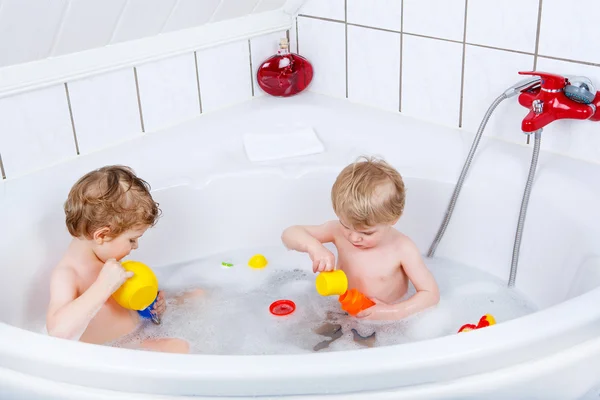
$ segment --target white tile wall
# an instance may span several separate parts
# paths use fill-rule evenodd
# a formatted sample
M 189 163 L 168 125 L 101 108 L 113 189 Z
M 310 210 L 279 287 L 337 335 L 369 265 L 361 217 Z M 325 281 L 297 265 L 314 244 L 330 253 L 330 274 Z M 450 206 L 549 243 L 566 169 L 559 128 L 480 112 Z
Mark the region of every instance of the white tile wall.
M 400 31 L 401 27 L 402 9 L 402 0 L 347 0 L 347 17 L 348 23 L 350 23 L 391 30 Z
M 539 0 L 506 0 L 500 1 L 478 0 L 468 0 L 468 17 L 466 35 L 468 43 L 480 44 L 507 49 L 529 52 L 534 52 L 535 48 Z
M 251 13 L 258 4 L 259 0 L 222 0 L 220 5 L 217 9 L 212 19 L 213 23 L 214 22 L 226 19 L 240 17 L 247 14 Z
M 247 100 L 252 97 L 252 85 L 250 65 L 249 45 L 247 39 L 197 52 L 198 64 L 198 71 L 203 112 L 209 112 Z
M 60 55 L 80 51 L 94 47 L 102 46 L 109 42 L 118 20 L 126 4 L 126 0 L 116 0 L 104 2 L 91 2 L 88 0 L 71 0 L 68 5 L 66 13 L 63 22 L 56 39 L 52 53 L 54 55 Z
M 462 57 L 462 44 L 439 40 L 405 35 L 403 46 L 402 86 L 402 112 L 408 115 L 446 125 L 458 126 L 460 104 Z
M 580 0 L 576 2 L 568 3 L 562 0 L 544 0 L 540 36 L 539 53 L 544 55 L 590 62 L 600 64 L 600 46 L 598 45 L 600 13 L 600 2 L 596 0 Z
M 280 39 L 286 38 L 286 32 L 284 31 L 261 36 L 251 40 L 252 75 L 254 92 L 254 96 L 261 96 L 265 94 L 257 83 L 257 79 L 256 77 L 258 69 L 263 62 L 270 57 L 276 54 L 279 48 Z M 295 48 L 290 49 L 293 53 Z
M 0 10 L 0 38 L 3 38 L 0 56 L 0 66 L 10 65 L 47 57 L 50 53 L 55 35 L 66 8 L 66 0 L 41 1 L 35 0 L 3 0 Z M 3 40 L 10 37 L 10 40 Z
M 463 126 L 468 131 L 476 132 L 486 111 L 494 100 L 512 85 L 524 78 L 517 71 L 527 71 L 533 69 L 534 56 L 467 45 L 466 51 L 464 81 Z M 528 111 L 517 102 L 517 97 L 504 101 L 495 110 L 484 131 L 486 135 L 499 137 L 521 144 L 525 142 L 525 136 L 521 130 L 521 121 Z
M 200 1 L 196 0 L 179 0 L 172 11 L 168 20 L 163 29 L 163 32 L 189 28 L 203 24 L 208 22 L 216 10 L 220 3 L 220 0 L 204 0 Z
M 174 7 L 177 0 L 128 0 L 124 10 L 120 18 L 112 38 L 111 42 L 114 43 L 141 38 L 147 36 L 151 36 L 160 33 Z
M 580 158 L 597 162 L 600 161 L 600 122 L 572 120 L 560 120 L 554 122 L 546 127 L 542 135 L 542 148 Z M 564 75 L 576 75 L 588 77 L 596 85 L 596 90 L 600 90 L 600 66 L 592 66 L 543 58 L 538 58 L 538 70 L 543 71 L 549 71 Z
M 197 87 L 197 79 L 194 54 L 190 53 L 164 60 L 138 66 L 137 70 L 140 99 L 145 131 L 149 132 L 170 126 L 182 121 L 196 117 L 200 114 L 199 94 Z
M 399 111 L 400 57 L 400 33 L 396 33 L 360 27 L 348 26 L 348 98 L 352 101 L 392 111 Z
M 5 172 L 8 179 L 36 170 L 77 155 L 64 84 L 52 87 L 11 97 L 0 99 L 0 150 Z
M 314 76 L 309 90 L 336 97 L 345 97 L 346 87 L 345 54 L 345 25 L 341 23 L 324 21 L 311 18 L 298 17 L 298 41 L 300 54 L 308 59 L 314 67 Z
M 102 148 L 107 147 L 142 134 L 133 68 L 118 71 L 68 83 L 70 97 L 76 133 L 81 154 L 89 153 Z
M 299 14 L 303 15 L 307 15 L 338 20 L 341 21 L 345 21 L 345 0 L 307 0 L 299 10 Z
M 404 32 L 412 33 L 459 41 L 463 41 L 464 27 L 465 5 L 465 0 L 404 0 Z

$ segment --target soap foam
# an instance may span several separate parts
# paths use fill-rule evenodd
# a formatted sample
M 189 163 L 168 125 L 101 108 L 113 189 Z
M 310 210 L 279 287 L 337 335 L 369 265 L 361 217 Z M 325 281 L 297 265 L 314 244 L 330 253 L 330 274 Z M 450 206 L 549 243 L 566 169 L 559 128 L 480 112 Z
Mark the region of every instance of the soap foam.
M 307 255 L 279 248 L 261 249 L 269 262 L 267 268 L 256 270 L 248 267 L 247 263 L 253 253 L 247 250 L 224 254 L 160 269 L 157 274 L 167 298 L 167 311 L 158 326 L 145 319 L 137 331 L 113 344 L 119 347 L 133 347 L 142 340 L 176 336 L 190 342 L 192 353 L 213 354 L 273 354 L 312 353 L 315 345 L 330 338 L 313 332 L 326 322 L 342 325 L 342 336 L 321 351 L 339 351 L 364 348 L 353 340 L 352 328 L 363 337 L 376 332 L 375 346 L 381 346 L 406 343 L 454 334 L 464 323 L 476 324 L 485 313 L 493 314 L 499 324 L 537 310 L 523 295 L 512 289 L 508 289 L 504 282 L 480 270 L 443 259 L 425 260 L 440 288 L 441 299 L 438 305 L 401 321 L 361 321 L 343 314 L 336 296 L 323 297 L 317 294 L 310 261 Z M 288 316 L 278 317 L 270 314 L 269 305 L 280 298 L 295 301 L 296 311 Z M 177 305 L 174 298 L 193 288 L 204 288 L 204 294 Z M 222 260 L 233 261 L 234 267 L 222 267 Z M 411 284 L 407 296 L 415 294 Z

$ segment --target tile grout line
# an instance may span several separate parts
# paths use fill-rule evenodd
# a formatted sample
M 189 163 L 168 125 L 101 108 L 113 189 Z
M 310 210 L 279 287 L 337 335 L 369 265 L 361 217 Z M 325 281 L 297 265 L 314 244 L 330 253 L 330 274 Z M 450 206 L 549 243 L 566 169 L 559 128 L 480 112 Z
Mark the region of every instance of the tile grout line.
M 254 80 L 253 67 L 252 58 L 251 41 L 252 40 L 248 39 L 249 60 L 250 75 L 251 85 L 251 92 L 253 98 L 255 95 Z
M 137 67 L 133 67 L 134 73 L 135 82 L 137 98 L 141 127 L 142 133 L 145 133 L 145 129 L 143 115 L 141 102 L 141 98 L 139 89 L 138 76 L 137 71 Z
M 466 45 L 470 46 L 483 48 L 488 49 L 496 50 L 513 53 L 525 55 L 534 55 L 534 53 L 524 51 L 509 49 L 492 46 L 474 43 L 472 43 L 466 42 Z
M 341 23 L 343 24 L 347 22 L 344 22 L 346 21 L 329 18 L 314 16 L 303 14 L 298 14 L 298 17 L 303 17 L 313 19 L 321 20 L 330 22 Z
M 466 34 L 467 28 L 468 6 L 468 0 L 465 0 L 464 24 L 463 29 L 462 54 L 461 77 L 460 101 L 459 110 L 459 120 L 458 127 L 462 128 L 463 117 L 464 97 L 464 90 L 465 72 L 466 50 Z
M 347 100 L 349 98 L 348 71 L 348 32 L 347 9 L 347 0 L 344 0 L 344 12 L 345 40 L 345 87 L 346 91 L 345 95 Z
M 201 97 L 200 82 L 199 77 L 198 66 L 197 51 L 194 51 L 195 69 L 196 78 L 197 84 L 197 90 L 198 94 L 199 106 L 200 114 L 204 113 L 203 112 L 202 101 Z
M 533 71 L 536 71 L 537 67 L 539 47 L 539 43 L 541 27 L 542 10 L 543 4 L 543 0 L 539 0 L 538 9 L 537 21 L 536 32 L 535 44 L 533 62 Z M 526 135 L 526 144 L 529 145 L 530 143 L 530 135 Z
M 2 179 L 6 179 L 5 171 L 4 168 L 1 155 L 0 153 L 0 172 Z
M 67 102 L 70 118 L 72 129 L 75 145 L 77 155 L 80 155 L 80 153 L 77 136 L 72 109 L 70 95 L 67 82 L 64 83 L 64 84 L 66 95 Z
M 296 39 L 296 53 L 299 54 L 299 38 L 298 21 L 298 17 L 296 17 L 295 20 Z
M 533 67 L 533 71 L 535 71 L 537 67 L 537 63 L 539 52 L 539 45 L 541 26 L 543 0 L 539 0 L 538 12 L 537 21 L 536 36 L 535 43 L 534 58 Z
M 402 92 L 403 70 L 403 32 L 404 10 L 404 0 L 401 0 L 401 7 L 400 30 L 400 49 L 399 72 L 399 104 L 398 111 L 402 113 Z
M 562 58 L 553 56 L 539 55 L 538 54 L 538 58 L 544 58 L 553 60 L 562 61 L 579 64 L 597 67 L 600 67 L 600 63 L 596 63 L 584 61 L 569 59 Z
M 365 25 L 354 23 L 348 23 L 349 26 L 353 26 L 358 27 L 369 29 L 386 32 L 392 33 L 396 33 L 398 34 L 402 32 L 400 31 L 395 31 L 397 30 L 383 28 L 377 27 L 373 27 Z

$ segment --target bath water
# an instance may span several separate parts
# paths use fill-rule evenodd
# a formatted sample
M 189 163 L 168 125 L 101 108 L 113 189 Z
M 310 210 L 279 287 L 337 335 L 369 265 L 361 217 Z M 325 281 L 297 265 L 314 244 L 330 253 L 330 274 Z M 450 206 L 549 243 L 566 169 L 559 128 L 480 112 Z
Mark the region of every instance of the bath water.
M 344 315 L 335 296 L 321 297 L 315 290 L 315 277 L 309 257 L 304 254 L 277 247 L 270 248 L 243 250 L 209 257 L 156 270 L 160 285 L 167 298 L 167 310 L 158 326 L 146 319 L 137 331 L 117 342 L 115 346 L 129 347 L 147 338 L 176 337 L 188 340 L 192 353 L 213 354 L 277 354 L 304 353 L 359 349 L 368 345 L 379 346 L 406 343 L 454 334 L 465 323 L 476 324 L 482 315 L 489 313 L 500 323 L 536 311 L 535 306 L 522 295 L 513 289 L 508 289 L 505 282 L 477 269 L 443 259 L 424 259 L 435 277 L 440 289 L 441 299 L 437 306 L 400 321 L 392 322 L 375 322 L 363 321 Z M 281 299 L 291 299 L 296 305 L 296 311 L 286 316 L 274 316 L 269 311 L 270 303 Z M 259 252 L 265 255 L 269 263 L 265 269 L 252 269 L 246 264 L 252 255 Z M 187 299 L 179 304 L 173 297 L 197 288 L 205 290 L 201 295 Z M 354 335 L 368 336 L 374 332 L 376 337 L 370 341 L 353 341 Z M 412 284 L 406 298 L 415 293 Z M 223 267 L 222 262 L 232 263 L 233 267 Z

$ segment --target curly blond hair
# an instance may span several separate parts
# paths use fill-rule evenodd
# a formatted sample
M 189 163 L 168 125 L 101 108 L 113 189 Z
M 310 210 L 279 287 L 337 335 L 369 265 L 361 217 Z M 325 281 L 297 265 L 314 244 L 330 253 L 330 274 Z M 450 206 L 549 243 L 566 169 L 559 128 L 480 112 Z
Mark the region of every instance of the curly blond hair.
M 106 166 L 90 172 L 79 179 L 72 187 L 64 204 L 64 209 L 66 217 L 66 224 L 70 234 L 74 237 L 91 239 L 96 230 L 105 227 L 111 229 L 107 237 L 115 237 L 130 229 L 153 226 L 157 221 L 160 214 L 159 204 L 154 201 L 150 193 L 150 185 L 142 179 L 136 176 L 133 170 L 125 166 L 115 165 L 113 166 Z
M 405 206 L 405 188 L 403 180 L 397 170 L 381 159 L 363 157 L 344 168 L 338 176 L 332 188 L 331 195 L 334 210 L 337 216 L 341 218 L 353 228 L 362 229 L 375 226 L 379 224 L 391 224 L 396 222 L 402 214 Z

